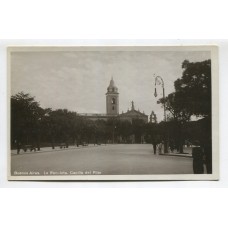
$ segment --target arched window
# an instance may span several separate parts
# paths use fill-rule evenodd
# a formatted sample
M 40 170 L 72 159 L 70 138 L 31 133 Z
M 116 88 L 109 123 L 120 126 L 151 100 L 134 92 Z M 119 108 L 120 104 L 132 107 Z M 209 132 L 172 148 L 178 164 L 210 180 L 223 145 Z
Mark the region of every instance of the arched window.
M 112 98 L 111 103 L 114 104 L 116 103 L 115 98 Z

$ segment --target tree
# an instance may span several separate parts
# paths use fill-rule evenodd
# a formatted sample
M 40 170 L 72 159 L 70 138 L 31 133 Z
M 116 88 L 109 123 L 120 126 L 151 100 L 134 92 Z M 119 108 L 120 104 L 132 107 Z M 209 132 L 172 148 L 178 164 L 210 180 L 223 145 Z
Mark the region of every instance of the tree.
M 159 99 L 158 102 L 159 103 L 164 107 L 164 103 L 165 103 L 166 109 L 172 115 L 168 115 L 168 120 L 182 121 L 189 121 L 191 116 L 191 115 L 187 109 L 186 106 L 186 101 L 185 99 L 180 92 L 176 92 L 169 94 L 167 97 Z
M 191 116 L 194 115 L 200 117 L 205 117 L 211 115 L 211 60 L 207 60 L 202 62 L 190 62 L 187 60 L 185 60 L 182 65 L 183 70 L 183 74 L 181 78 L 177 79 L 174 83 L 175 88 L 175 92 L 168 95 L 165 99 L 162 98 L 157 102 L 162 104 L 162 105 L 166 104 L 166 108 L 172 115 L 172 119 L 184 121 L 189 121 Z
M 113 118 L 109 118 L 107 121 L 106 126 L 106 131 L 107 137 L 109 141 L 110 142 L 114 143 L 116 140 L 119 129 L 118 127 L 117 129 L 118 123 L 118 119 L 114 117 Z
M 135 137 L 135 142 L 137 143 L 141 143 L 141 138 L 145 133 L 145 122 L 141 119 L 136 119 L 138 118 L 132 120 L 132 131 Z
M 211 60 L 207 60 L 202 62 L 190 62 L 187 60 L 185 60 L 182 65 L 183 70 L 183 74 L 181 78 L 176 80 L 174 84 L 175 86 L 176 93 L 178 93 L 178 96 L 183 98 L 185 101 L 182 106 L 190 115 L 201 116 L 203 117 L 211 115 Z
M 66 109 L 58 109 L 54 111 L 51 111 L 49 114 L 50 125 L 49 128 L 51 129 L 52 135 L 53 137 L 54 135 L 54 141 L 56 141 L 59 143 L 65 143 L 68 148 L 69 141 L 70 142 L 76 141 L 75 140 L 76 132 L 80 132 L 78 121 L 79 123 L 79 118 L 77 118 L 77 116 L 75 112 L 71 112 Z M 84 124 L 81 124 L 81 126 L 84 130 Z M 80 122 L 84 123 L 83 121 Z
M 91 121 L 94 123 L 94 143 L 99 144 L 102 142 L 104 142 L 106 144 L 107 139 L 106 132 L 107 134 L 106 129 L 106 122 L 103 120 L 99 120 L 99 119 L 94 122 L 95 121 Z
M 121 136 L 121 140 L 125 143 L 127 143 L 129 141 L 129 137 L 133 134 L 132 129 L 132 125 L 130 121 L 126 120 L 120 120 L 118 123 L 117 127 L 119 135 Z
M 44 114 L 44 110 L 42 109 L 37 101 L 34 100 L 36 99 L 29 94 L 26 94 L 22 92 L 19 93 L 11 97 L 11 146 L 15 146 L 16 143 L 18 148 L 20 143 L 21 144 L 34 144 L 36 143 L 39 150 L 40 144 L 39 146 L 40 136 L 40 125 L 42 118 Z

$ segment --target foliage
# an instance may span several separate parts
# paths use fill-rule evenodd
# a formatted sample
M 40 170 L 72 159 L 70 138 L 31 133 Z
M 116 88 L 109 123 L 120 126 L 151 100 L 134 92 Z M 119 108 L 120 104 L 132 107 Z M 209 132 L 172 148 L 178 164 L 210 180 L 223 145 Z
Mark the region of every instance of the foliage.
M 11 139 L 14 143 L 18 143 L 18 141 L 20 141 L 24 143 L 32 142 L 36 141 L 36 139 L 38 136 L 38 130 L 41 118 L 44 114 L 44 110 L 40 107 L 39 103 L 35 101 L 34 97 L 31 96 L 22 92 L 21 92 L 16 95 L 11 97 Z
M 183 70 L 183 74 L 181 78 L 177 79 L 174 83 L 175 88 L 175 92 L 171 93 L 164 99 L 162 98 L 157 102 L 160 103 L 164 106 L 165 103 L 166 109 L 170 112 L 171 116 L 170 118 L 180 121 L 189 121 L 192 115 L 203 117 L 210 116 L 211 114 L 211 61 L 207 60 L 202 62 L 196 62 L 192 63 L 187 60 L 185 60 L 182 65 Z
M 53 110 L 49 108 L 45 109 L 41 108 L 38 102 L 30 95 L 22 92 L 11 97 L 11 131 L 12 147 L 17 147 L 17 143 L 23 145 L 27 144 L 38 145 L 38 147 L 44 145 L 48 146 L 52 145 L 53 148 L 61 143 L 65 143 L 67 145 L 72 144 L 77 145 L 85 143 L 92 143 L 97 144 L 111 142 L 119 142 L 123 143 L 132 142 L 130 139 L 133 134 L 135 134 L 136 141 L 140 143 L 141 141 L 141 136 L 145 134 L 145 123 L 141 120 L 137 119 L 132 121 L 132 123 L 126 120 L 121 120 L 117 118 L 111 118 L 106 121 L 100 120 L 93 121 L 83 116 L 78 115 L 76 112 L 72 112 L 66 109 L 61 109 Z
M 168 115 L 168 120 L 172 120 L 173 119 L 177 121 L 189 121 L 191 116 L 186 107 L 186 102 L 185 97 L 183 97 L 181 93 L 177 92 L 175 92 L 168 95 L 168 96 L 159 100 L 158 103 L 161 103 L 164 107 L 164 103 L 166 110 L 172 115 Z
M 190 115 L 203 116 L 203 117 L 211 115 L 211 60 L 207 60 L 202 62 L 190 62 L 186 60 L 182 63 L 182 68 L 184 69 L 183 73 L 182 78 L 176 80 L 174 84 L 175 86 L 176 93 L 178 93 L 178 96 L 183 98 L 185 101 L 182 106 Z
M 156 145 L 162 141 L 162 137 L 163 133 L 161 126 L 161 124 L 153 123 L 150 123 L 146 124 L 146 138 L 148 143 L 154 144 Z
M 181 78 L 177 79 L 174 83 L 175 88 L 175 92 L 171 93 L 166 97 L 159 100 L 158 102 L 164 106 L 168 112 L 168 123 L 166 123 L 170 142 L 182 151 L 184 142 L 188 138 L 194 138 L 187 129 L 188 124 L 192 116 L 201 117 L 210 119 L 211 113 L 211 60 L 207 60 L 202 62 L 190 62 L 186 59 L 182 64 L 183 73 Z M 198 139 L 202 141 L 206 132 L 200 131 L 198 130 L 202 128 L 192 128 L 193 132 L 193 135 L 197 136 Z

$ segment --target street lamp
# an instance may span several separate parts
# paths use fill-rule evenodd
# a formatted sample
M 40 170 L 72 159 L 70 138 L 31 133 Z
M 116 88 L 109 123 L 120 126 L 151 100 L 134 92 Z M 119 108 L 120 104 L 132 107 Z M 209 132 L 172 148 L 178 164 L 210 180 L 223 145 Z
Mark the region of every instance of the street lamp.
M 161 76 L 156 76 L 155 79 L 155 89 L 154 96 L 157 97 L 156 85 L 158 84 L 159 86 L 161 84 L 163 91 L 164 106 L 164 120 L 166 123 L 166 112 L 165 97 L 165 93 L 164 82 Z
M 156 76 L 155 79 L 155 89 L 154 96 L 157 97 L 157 94 L 156 85 L 161 85 L 163 90 L 163 96 L 164 104 L 163 102 L 164 110 L 164 122 L 166 122 L 166 110 L 165 95 L 165 91 L 164 82 L 161 76 Z M 168 148 L 166 136 L 165 134 L 164 150 L 164 153 L 168 153 Z

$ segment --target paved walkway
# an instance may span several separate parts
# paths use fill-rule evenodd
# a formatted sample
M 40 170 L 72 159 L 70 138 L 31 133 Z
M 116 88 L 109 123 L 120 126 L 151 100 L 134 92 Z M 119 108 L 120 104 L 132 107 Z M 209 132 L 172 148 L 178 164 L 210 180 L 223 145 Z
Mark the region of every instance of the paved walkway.
M 188 157 L 167 156 L 155 155 L 153 153 L 152 145 L 148 144 L 116 144 L 114 145 L 110 144 L 106 146 L 102 145 L 97 146 L 91 145 L 83 147 L 70 147 L 67 149 L 57 149 L 53 150 L 49 148 L 44 148 L 39 152 L 28 152 L 18 155 L 13 154 L 11 157 L 11 169 L 12 175 L 20 175 L 20 172 L 29 173 L 31 171 L 37 175 L 88 175 L 93 174 L 104 175 L 108 175 L 157 174 L 193 174 L 192 163 L 192 159 Z

